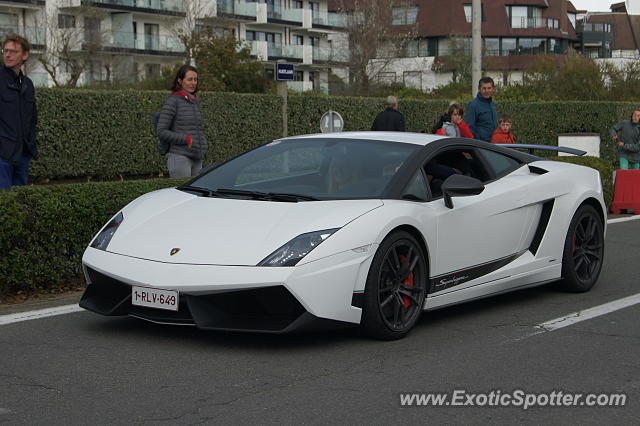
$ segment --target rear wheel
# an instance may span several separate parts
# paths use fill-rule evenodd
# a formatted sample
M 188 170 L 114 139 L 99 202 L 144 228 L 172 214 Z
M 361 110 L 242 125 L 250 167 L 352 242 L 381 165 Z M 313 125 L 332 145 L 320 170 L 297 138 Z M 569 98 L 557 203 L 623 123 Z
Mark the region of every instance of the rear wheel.
M 411 234 L 403 231 L 398 231 L 389 235 L 382 243 L 375 254 L 367 279 L 362 317 L 362 327 L 366 333 L 373 337 L 388 340 L 398 339 L 407 334 L 414 325 L 419 317 L 423 307 L 427 289 L 426 285 L 428 278 L 427 273 L 426 260 L 421 246 Z
M 589 205 L 583 205 L 576 212 L 570 224 L 565 241 L 563 255 L 562 268 L 563 284 L 566 289 L 573 292 L 585 292 L 590 290 L 597 281 L 602 267 L 604 254 L 604 238 L 603 223 L 594 207 Z

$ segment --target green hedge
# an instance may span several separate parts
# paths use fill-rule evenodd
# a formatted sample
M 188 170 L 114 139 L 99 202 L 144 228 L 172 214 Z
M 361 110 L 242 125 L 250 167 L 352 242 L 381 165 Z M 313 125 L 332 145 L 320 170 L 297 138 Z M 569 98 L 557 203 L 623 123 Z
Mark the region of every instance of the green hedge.
M 161 109 L 167 92 L 125 90 L 113 91 L 49 89 L 39 88 L 36 94 L 39 112 L 38 133 L 40 158 L 32 163 L 30 172 L 32 180 L 75 178 L 85 178 L 106 179 L 123 176 L 157 175 L 166 171 L 166 159 L 158 154 L 157 141 L 152 129 L 150 113 Z M 282 98 L 272 95 L 217 93 L 203 93 L 201 97 L 204 128 L 210 144 L 210 150 L 205 164 L 217 162 L 278 137 L 282 136 Z
M 32 163 L 31 180 L 78 178 L 109 179 L 116 177 L 151 176 L 166 172 L 165 158 L 157 154 L 157 142 L 151 127 L 150 113 L 160 109 L 167 93 L 154 91 L 115 90 L 111 91 L 52 89 L 37 89 L 39 123 L 40 159 Z M 282 135 L 281 97 L 270 95 L 221 93 L 201 93 L 204 125 L 211 147 L 205 164 L 224 160 Z M 616 157 L 615 149 L 608 136 L 609 127 L 628 116 L 635 105 L 621 102 L 553 102 L 526 103 L 502 102 L 498 99 L 498 111 L 512 114 L 514 121 L 514 129 L 519 142 L 556 145 L 558 133 L 600 133 L 602 142 L 601 157 L 612 163 Z M 376 114 L 384 108 L 384 100 L 380 98 L 344 97 L 293 95 L 288 98 L 288 134 L 293 135 L 319 132 L 319 124 L 322 114 L 331 109 L 338 111 L 345 120 L 345 131 L 368 130 Z M 400 107 L 406 118 L 407 130 L 415 132 L 428 131 L 449 104 L 444 100 L 401 100 Z
M 95 233 L 123 206 L 144 193 L 182 183 L 186 179 L 156 179 L 143 181 L 116 182 L 16 187 L 9 191 L 0 191 L 0 294 L 19 290 L 28 291 L 54 286 L 71 277 L 77 276 L 80 271 L 82 253 Z

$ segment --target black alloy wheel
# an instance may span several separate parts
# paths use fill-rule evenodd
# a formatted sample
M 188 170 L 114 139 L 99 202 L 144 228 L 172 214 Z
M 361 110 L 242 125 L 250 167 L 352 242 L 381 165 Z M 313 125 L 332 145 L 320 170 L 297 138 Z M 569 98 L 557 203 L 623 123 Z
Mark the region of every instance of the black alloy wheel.
M 428 281 L 426 261 L 422 248 L 412 235 L 402 230 L 391 234 L 383 241 L 375 255 L 369 273 L 365 290 L 362 325 L 365 331 L 373 337 L 388 340 L 400 338 L 407 334 L 417 321 L 423 308 Z
M 583 205 L 576 212 L 570 224 L 566 238 L 563 252 L 562 273 L 564 280 L 564 286 L 567 290 L 575 292 L 585 292 L 591 289 L 598 279 L 603 264 L 604 254 L 604 233 L 602 221 L 595 208 L 589 205 Z

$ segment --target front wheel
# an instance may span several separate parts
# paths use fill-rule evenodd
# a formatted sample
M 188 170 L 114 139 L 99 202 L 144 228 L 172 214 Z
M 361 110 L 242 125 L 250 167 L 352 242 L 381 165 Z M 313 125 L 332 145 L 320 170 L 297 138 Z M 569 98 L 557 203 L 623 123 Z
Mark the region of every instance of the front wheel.
M 425 256 L 420 245 L 412 235 L 403 231 L 397 231 L 387 236 L 378 249 L 375 255 L 367 278 L 361 324 L 365 332 L 372 337 L 388 340 L 398 339 L 407 334 L 417 321 L 423 308 L 427 287 L 428 276 Z
M 565 241 L 563 253 L 562 270 L 564 288 L 573 292 L 585 292 L 590 290 L 597 281 L 602 267 L 604 254 L 604 238 L 603 223 L 594 207 L 589 205 L 583 205 L 576 212 L 570 224 Z

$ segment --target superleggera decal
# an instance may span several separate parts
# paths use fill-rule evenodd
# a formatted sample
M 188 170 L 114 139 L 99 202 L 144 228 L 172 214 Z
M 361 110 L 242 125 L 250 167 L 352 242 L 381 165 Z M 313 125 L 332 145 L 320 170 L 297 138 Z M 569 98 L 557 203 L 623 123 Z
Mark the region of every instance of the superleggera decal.
M 485 263 L 456 271 L 436 276 L 430 278 L 429 292 L 432 293 L 444 290 L 464 283 L 488 274 L 508 264 L 523 254 L 526 250 L 524 251 Z

